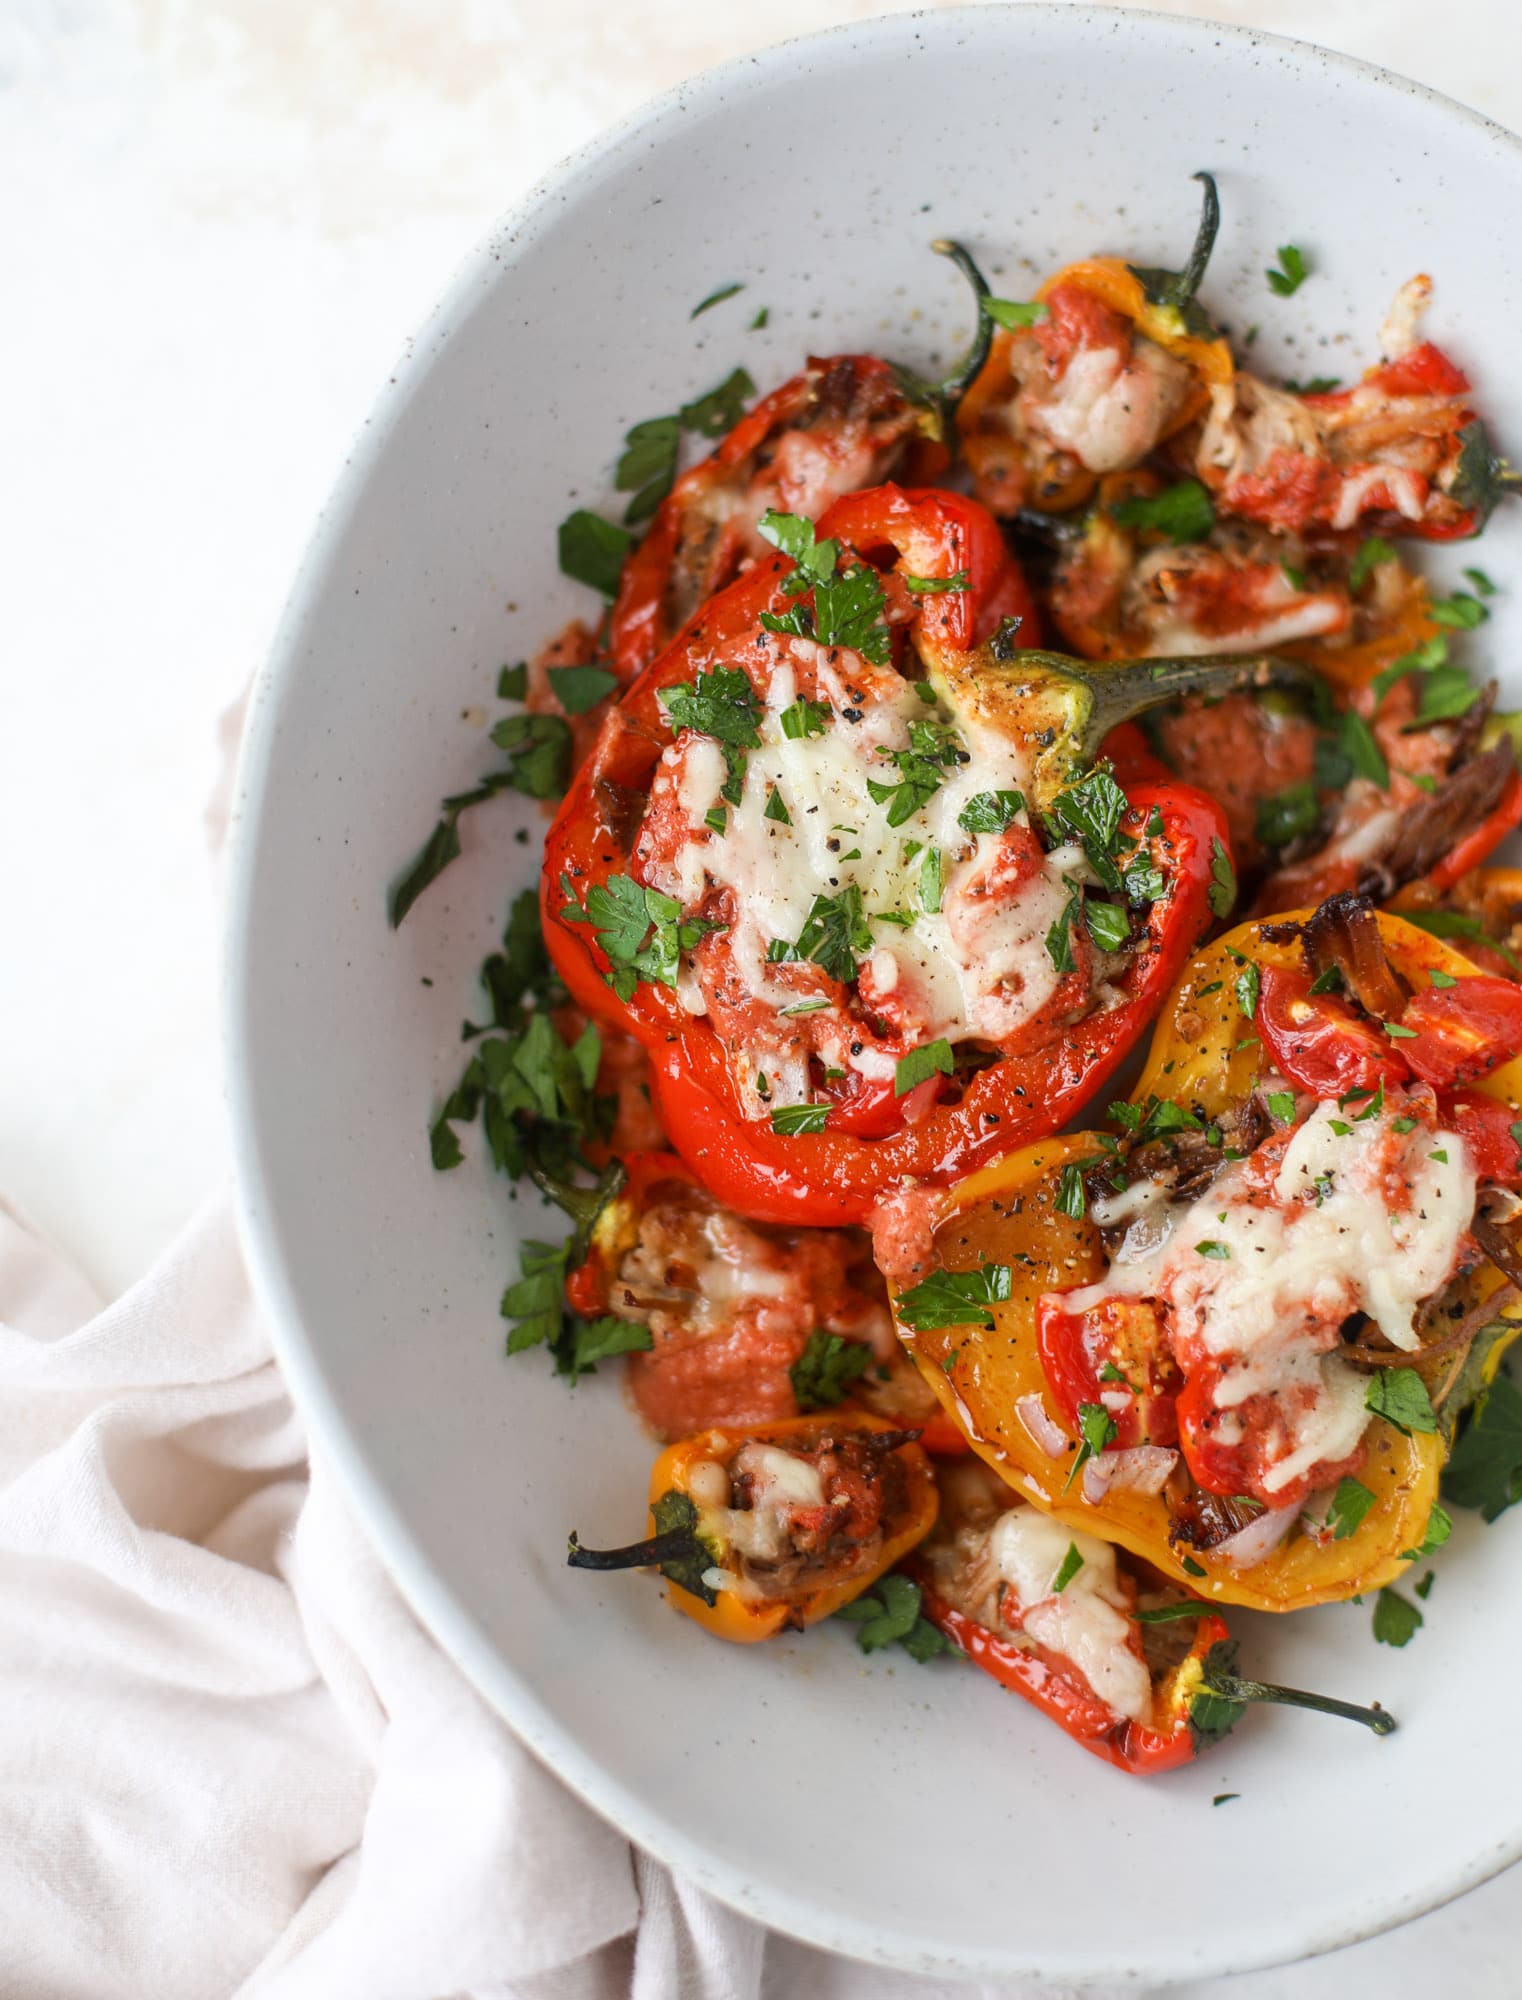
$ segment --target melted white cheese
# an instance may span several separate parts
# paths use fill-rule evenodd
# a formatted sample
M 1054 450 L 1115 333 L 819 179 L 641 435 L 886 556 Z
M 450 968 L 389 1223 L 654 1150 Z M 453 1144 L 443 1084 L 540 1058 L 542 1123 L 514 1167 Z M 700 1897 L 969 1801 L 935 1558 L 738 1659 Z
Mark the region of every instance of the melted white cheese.
M 1069 898 L 1065 879 L 1091 880 L 1079 847 L 1051 850 L 1017 891 L 988 883 L 1002 843 L 999 834 L 968 834 L 957 818 L 978 792 L 1027 789 L 1031 770 L 1013 744 L 986 725 L 960 724 L 968 761 L 941 768 L 944 781 L 928 803 L 898 827 L 888 826 L 888 806 L 871 800 L 867 783 L 895 784 L 901 775 L 883 752 L 910 748 L 909 724 L 931 714 L 912 686 L 840 650 L 833 660 L 811 641 L 793 640 L 793 655 L 814 667 L 834 713 L 821 734 L 790 739 L 779 720 L 796 693 L 793 666 L 779 660 L 758 727 L 760 745 L 748 752 L 741 802 L 728 807 L 722 834 L 704 826 L 729 773 L 718 744 L 689 735 L 663 753 L 654 791 L 673 790 L 691 835 L 666 861 L 647 864 L 650 883 L 692 910 L 712 887 L 730 891 L 735 918 L 727 938 L 744 991 L 779 1011 L 798 1001 L 798 991 L 766 956 L 773 941 L 797 942 L 815 901 L 857 887 L 868 920 L 890 913 L 909 916 L 909 925 L 874 924 L 872 948 L 861 954 L 864 992 L 904 1007 L 920 1040 L 1004 1039 L 1048 1004 L 1059 978 L 1044 941 Z M 746 1096 L 750 1116 L 810 1097 L 808 1060 L 764 1039 L 738 1056 L 737 1075 L 767 1074 L 768 1094 Z M 891 1076 L 892 1060 L 843 1036 L 828 1058 L 837 1067 Z M 942 855 L 940 909 L 926 908 L 925 850 Z M 679 989 L 684 1006 L 696 1014 L 705 1006 L 694 981 L 685 977 Z M 775 793 L 789 818 L 766 816 Z
M 1032 1640 L 1073 1662 L 1100 1700 L 1126 1718 L 1142 1722 L 1150 1716 L 1152 1690 L 1147 1666 L 1131 1647 L 1127 1602 L 1118 1584 L 1115 1553 L 1109 1544 L 1064 1526 L 1022 1503 L 1005 1510 L 989 1532 L 989 1559 L 1011 1589 L 1022 1610 L 1021 1628 Z M 1059 1595 L 1051 1587 L 1072 1546 L 1084 1559 Z
M 1404 1137 L 1394 1132 L 1392 1114 L 1360 1121 L 1323 1103 L 1293 1135 L 1268 1197 L 1251 1193 L 1241 1166 L 1230 1166 L 1193 1202 L 1176 1206 L 1136 1189 L 1093 1210 L 1101 1224 L 1133 1220 L 1104 1281 L 1064 1297 L 1068 1310 L 1081 1312 L 1114 1295 L 1165 1300 L 1176 1354 L 1198 1348 L 1227 1364 L 1214 1396 L 1217 1408 L 1230 1412 L 1258 1394 L 1281 1399 L 1284 1448 L 1262 1480 L 1266 1492 L 1281 1491 L 1319 1461 L 1335 1462 L 1354 1451 L 1367 1421 L 1363 1377 L 1330 1348 L 1342 1322 L 1353 1310 L 1365 1311 L 1394 1345 L 1407 1351 L 1419 1344 L 1413 1323 L 1416 1308 L 1448 1279 L 1474 1208 L 1476 1181 L 1461 1138 L 1421 1124 Z M 1399 1182 L 1401 1206 L 1391 1207 L 1383 1185 Z M 1217 1245 L 1225 1254 L 1201 1254 L 1201 1242 Z
M 732 1477 L 748 1474 L 753 1479 L 751 1508 L 721 1510 L 719 1531 L 734 1549 L 752 1562 L 773 1563 L 783 1558 L 790 1546 L 789 1525 L 793 1511 L 820 1508 L 826 1503 L 818 1467 L 779 1447 L 752 1441 L 743 1445 L 731 1464 Z
M 1151 340 L 1136 338 L 1129 357 L 1113 346 L 1080 349 L 1072 355 L 1056 385 L 1033 397 L 1027 414 L 1030 425 L 1093 472 L 1101 474 L 1134 466 L 1153 448 L 1182 403 L 1189 387 L 1188 370 Z

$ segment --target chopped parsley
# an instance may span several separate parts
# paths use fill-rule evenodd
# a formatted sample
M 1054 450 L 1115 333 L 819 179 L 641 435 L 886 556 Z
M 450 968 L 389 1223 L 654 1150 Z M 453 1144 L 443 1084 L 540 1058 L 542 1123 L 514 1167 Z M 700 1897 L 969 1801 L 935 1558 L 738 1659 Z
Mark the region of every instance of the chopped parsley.
M 834 576 L 840 553 L 840 543 L 832 538 L 819 542 L 812 522 L 805 517 L 767 509 L 757 523 L 759 533 L 782 553 L 793 558 L 794 568 L 783 585 L 791 595 L 798 595 Z
M 1257 801 L 1255 817 L 1255 834 L 1262 844 L 1272 848 L 1281 848 L 1316 831 L 1320 821 L 1320 809 L 1313 784 L 1307 779 L 1276 793 L 1264 795 Z
M 945 578 L 924 577 L 901 573 L 901 580 L 912 595 L 928 595 L 967 592 L 970 588 L 969 572 L 960 570 Z
M 908 725 L 910 748 L 890 751 L 880 746 L 878 754 L 892 763 L 899 773 L 898 783 L 890 784 L 868 779 L 867 790 L 874 803 L 888 805 L 887 822 L 890 827 L 899 827 L 926 805 L 944 783 L 945 768 L 966 759 L 954 726 L 934 718 L 912 719 Z
M 1405 1647 L 1424 1623 L 1423 1613 L 1390 1586 L 1381 1589 L 1376 1600 L 1372 1624 L 1373 1636 L 1377 1643 L 1399 1648 Z
M 1062 977 L 1077 969 L 1072 949 L 1072 930 L 1082 906 L 1082 892 L 1080 886 L 1066 877 L 1067 896 L 1064 905 L 1046 934 L 1045 948 L 1056 972 Z
M 562 573 L 610 598 L 617 594 L 623 562 L 633 544 L 633 537 L 624 529 L 587 509 L 577 509 L 561 523 L 558 533 L 558 561 Z
M 1024 808 L 1025 802 L 1022 794 L 1017 789 L 978 793 L 971 798 L 958 816 L 958 825 L 969 833 L 991 832 L 996 833 L 1006 830 Z
M 951 1075 L 954 1069 L 954 1057 L 949 1042 L 943 1038 L 912 1050 L 897 1062 L 895 1072 L 895 1098 L 901 1098 L 936 1074 Z
M 1276 1121 L 1287 1124 L 1293 1121 L 1296 1107 L 1294 1095 L 1289 1091 L 1270 1093 L 1266 1100 L 1269 1113 Z
M 1311 267 L 1301 250 L 1293 244 L 1286 244 L 1278 248 L 1278 266 L 1267 270 L 1265 274 L 1270 288 L 1277 296 L 1286 297 L 1293 295 L 1311 273 Z
M 1070 1543 L 1059 1568 L 1052 1579 L 1051 1590 L 1053 1595 L 1061 1595 L 1067 1586 L 1084 1566 L 1084 1559 L 1074 1543 Z
M 1457 1505 L 1478 1510 L 1489 1523 L 1522 1498 L 1522 1394 L 1506 1375 L 1497 1375 L 1478 1399 L 1467 1425 L 1461 1430 L 1444 1473 L 1442 1485 L 1443 1495 Z
M 839 1335 L 817 1329 L 811 1333 L 803 1350 L 788 1372 L 799 1410 L 805 1413 L 838 1406 L 868 1366 L 871 1350 L 861 1342 L 848 1342 Z
M 1069 1488 L 1088 1459 L 1102 1453 L 1117 1436 L 1118 1428 L 1113 1418 L 1101 1403 L 1081 1403 L 1078 1408 L 1078 1415 L 1081 1444 L 1064 1486 L 1064 1492 Z
M 1355 711 L 1350 709 L 1343 712 L 1339 723 L 1338 746 L 1347 758 L 1354 772 L 1376 784 L 1381 789 L 1388 790 L 1390 779 L 1389 766 L 1367 722 Z
M 779 719 L 784 736 L 791 740 L 800 740 L 823 734 L 829 722 L 832 711 L 828 703 L 800 696 L 779 712 Z
M 1418 1547 L 1401 1552 L 1401 1559 L 1415 1562 L 1434 1552 L 1448 1542 L 1452 1531 L 1452 1519 L 1440 1504 L 1434 1503 L 1429 1513 L 1422 1541 Z M 1425 1592 L 1418 1585 L 1419 1594 L 1425 1596 Z
M 706 296 L 692 309 L 689 315 L 691 321 L 717 305 L 736 295 L 746 287 L 742 280 L 723 285 Z
M 1130 937 L 1130 918 L 1125 910 L 1109 903 L 1090 901 L 1084 907 L 1085 920 L 1090 937 L 1097 948 L 1109 952 L 1116 952 L 1124 948 Z
M 949 1327 L 977 1325 L 991 1331 L 995 1321 L 985 1308 L 1011 1298 L 1012 1269 L 1009 1265 L 985 1264 L 974 1270 L 961 1272 L 939 1271 L 900 1293 L 896 1303 L 896 1316 L 915 1332 Z
M 889 1572 L 833 1615 L 858 1626 L 857 1639 L 862 1652 L 871 1653 L 897 1643 L 918 1663 L 923 1664 L 943 1653 L 955 1655 L 957 1650 L 921 1612 L 921 1589 L 913 1580 L 896 1572 Z
M 767 956 L 805 958 L 819 965 L 832 978 L 843 984 L 853 984 L 858 974 L 858 954 L 872 950 L 871 930 L 863 911 L 860 887 L 851 883 L 835 897 L 816 896 L 795 946 L 771 947 Z
M 738 367 L 712 390 L 680 408 L 680 422 L 684 428 L 711 439 L 721 437 L 738 422 L 748 401 L 755 393 L 755 383 L 743 367 Z
M 773 1131 L 781 1136 L 793 1136 L 820 1133 L 824 1131 L 830 1106 L 828 1102 L 814 1102 L 775 1108 L 770 1113 L 770 1122 Z
M 1372 1491 L 1355 1478 L 1345 1477 L 1338 1484 L 1328 1509 L 1327 1520 L 1333 1531 L 1333 1540 L 1345 1540 L 1352 1536 L 1376 1502 Z
M 614 484 L 617 491 L 633 493 L 624 513 L 625 524 L 632 527 L 650 518 L 670 491 L 676 475 L 680 438 L 680 423 L 675 416 L 666 416 L 638 422 L 626 434 L 625 447 L 615 469 Z
M 1234 992 L 1239 1012 L 1249 1020 L 1255 1018 L 1261 990 L 1261 973 L 1257 963 L 1248 963 L 1234 982 Z
M 1477 597 L 1467 592 L 1456 592 L 1445 598 L 1434 601 L 1430 607 L 1430 614 L 1437 624 L 1451 629 L 1473 630 L 1490 617 L 1489 610 Z
M 588 664 L 547 669 L 547 678 L 551 691 L 567 715 L 579 716 L 590 711 L 619 685 L 617 676 L 605 668 Z
M 612 875 L 588 888 L 584 907 L 576 901 L 574 887 L 568 876 L 562 875 L 560 887 L 567 900 L 560 913 L 563 922 L 591 925 L 596 943 L 612 963 L 604 977 L 617 996 L 627 1003 L 641 980 L 675 989 L 681 951 L 692 951 L 703 937 L 725 926 L 703 919 L 684 919 L 679 902 L 624 875 Z
M 1190 478 L 1178 481 L 1152 496 L 1136 496 L 1113 503 L 1108 511 L 1119 526 L 1160 534 L 1175 545 L 1203 541 L 1215 525 L 1215 508 L 1209 492 L 1199 480 Z
M 1194 1245 L 1197 1254 L 1208 1259 L 1222 1261 L 1231 1259 L 1232 1253 L 1229 1245 L 1221 1241 L 1213 1239 L 1202 1239 Z
M 1088 1211 L 1082 1164 L 1074 1162 L 1063 1166 L 1059 1176 L 1055 1205 L 1059 1212 L 1073 1219 L 1081 1219 Z
M 1215 838 L 1212 849 L 1211 885 L 1207 893 L 1208 904 L 1213 914 L 1219 919 L 1224 919 L 1232 909 L 1237 895 L 1237 879 L 1230 855 L 1220 839 Z
M 1396 560 L 1397 552 L 1391 542 L 1376 536 L 1367 539 L 1361 544 L 1350 566 L 1348 580 L 1350 589 L 1356 593 L 1363 587 L 1375 567 Z
M 763 814 L 764 819 L 791 827 L 792 822 L 791 817 L 778 789 L 774 786 L 769 793 Z
M 1437 1430 L 1437 1422 L 1426 1387 L 1419 1374 L 1412 1367 L 1380 1368 L 1371 1376 L 1365 1396 L 1366 1407 L 1375 1414 L 1383 1417 L 1406 1435 L 1416 1432 L 1431 1433 Z
M 743 670 L 720 668 L 699 674 L 693 682 L 674 683 L 658 690 L 673 730 L 690 729 L 736 749 L 758 747 L 760 710 L 752 684 Z

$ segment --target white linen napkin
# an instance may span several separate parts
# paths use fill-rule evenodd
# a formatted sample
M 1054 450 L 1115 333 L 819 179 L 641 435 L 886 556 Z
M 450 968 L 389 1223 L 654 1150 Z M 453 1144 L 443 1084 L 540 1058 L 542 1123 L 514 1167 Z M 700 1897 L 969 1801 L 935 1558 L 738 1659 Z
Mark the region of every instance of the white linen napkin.
M 665 1873 L 573 1798 L 512 1736 L 417 1624 L 357 1528 L 320 1454 L 313 1463 L 248 1289 L 225 1196 L 209 1204 L 140 1284 L 102 1311 L 83 1282 L 8 1210 L 0 1210 L 0 1684 L 0 1991 L 10 2000 L 349 2000 L 498 2000 L 761 2000 L 761 1995 L 935 1996 L 969 1991 L 898 1978 L 785 1943 Z

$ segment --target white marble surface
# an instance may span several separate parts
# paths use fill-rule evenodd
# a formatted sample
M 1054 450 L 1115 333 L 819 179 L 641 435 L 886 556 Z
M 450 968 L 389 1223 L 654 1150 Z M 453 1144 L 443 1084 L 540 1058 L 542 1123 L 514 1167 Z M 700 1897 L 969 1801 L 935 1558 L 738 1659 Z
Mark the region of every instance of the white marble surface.
M 216 1006 L 217 906 L 201 815 L 217 766 L 217 719 L 260 661 L 312 519 L 381 378 L 473 239 L 532 178 L 589 135 L 685 73 L 787 35 L 884 11 L 862 0 L 392 0 L 9 0 L 0 11 L 0 242 L 4 242 L 6 395 L 0 402 L 0 545 L 5 552 L 0 848 L 8 863 L 0 997 L 0 1187 L 112 1293 L 141 1271 L 223 1168 Z M 1295 33 L 1391 65 L 1522 128 L 1522 19 L 1508 0 L 1450 0 L 1439 16 L 1424 0 L 1197 0 L 1171 9 Z M 1522 1991 L 1512 1943 L 1522 1880 L 1511 1876 L 1396 1936 L 1297 1970 L 1189 1990 L 1191 2000 L 1325 2000 L 1373 1993 L 1403 2000 L 1437 1989 L 1493 2000 Z M 1334 1800 L 1326 1827 L 1306 1830 L 1337 1867 Z

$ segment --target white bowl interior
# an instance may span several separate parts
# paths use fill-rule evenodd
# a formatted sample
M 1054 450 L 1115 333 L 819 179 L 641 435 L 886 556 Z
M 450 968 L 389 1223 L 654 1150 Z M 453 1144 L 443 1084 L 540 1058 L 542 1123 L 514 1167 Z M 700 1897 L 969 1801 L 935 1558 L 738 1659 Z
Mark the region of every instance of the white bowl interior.
M 1522 403 L 1508 365 L 1522 310 L 1522 269 L 1500 253 L 1499 221 L 1522 206 L 1522 151 L 1506 135 L 1413 88 L 1303 47 L 1176 19 L 1038 5 L 887 19 L 746 60 L 682 90 L 554 177 L 475 258 L 395 376 L 323 522 L 256 703 L 242 778 L 230 983 L 231 1059 L 247 1244 L 297 1389 L 405 1591 L 515 1728 L 602 1811 L 730 1902 L 825 1945 L 910 1968 L 998 1976 L 1157 1978 L 1264 1963 L 1353 1939 L 1476 1881 L 1522 1849 L 1522 1734 L 1494 1727 L 1496 1665 L 1522 1651 L 1522 1602 L 1497 1590 L 1522 1523 L 1460 1526 L 1416 1641 L 1402 1653 L 1373 1646 L 1368 1605 L 1240 1626 L 1254 1667 L 1356 1699 L 1382 1698 L 1404 1725 L 1387 1743 L 1323 1720 L 1261 1710 L 1193 1769 L 1149 1785 L 1112 1774 L 970 1668 L 861 1656 L 844 1627 L 752 1650 L 720 1647 L 669 1610 L 645 1576 L 585 1577 L 563 1566 L 566 1530 L 617 1541 L 639 1530 L 650 1452 L 624 1404 L 615 1367 L 569 1393 L 540 1354 L 506 1362 L 496 1304 L 522 1234 L 557 1232 L 557 1220 L 482 1171 L 432 1172 L 425 1126 L 460 1065 L 459 1022 L 475 1005 L 473 972 L 536 863 L 535 810 L 503 801 L 465 820 L 466 854 L 393 935 L 384 890 L 451 793 L 494 759 L 471 709 L 495 712 L 493 677 L 591 602 L 556 573 L 554 527 L 572 504 L 604 505 L 621 434 L 744 364 L 765 388 L 813 352 L 871 349 L 921 365 L 951 357 L 971 330 L 956 278 L 925 247 L 942 232 L 969 240 L 1002 293 L 1020 298 L 1055 264 L 1095 248 L 1178 262 L 1194 228 L 1196 167 L 1218 174 L 1226 220 L 1207 295 L 1236 328 L 1260 324 L 1254 363 L 1293 374 L 1355 374 L 1396 284 L 1423 268 L 1439 282 L 1432 331 L 1474 370 L 1501 437 L 1522 438 Z M 1268 292 L 1262 269 L 1286 241 L 1306 248 L 1316 275 L 1288 302 Z M 1517 523 L 1500 522 L 1479 557 L 1500 581 L 1519 574 Z M 1471 651 L 1499 666 L 1520 625 L 1507 596 Z M 731 279 L 747 290 L 694 322 L 689 308 Z

